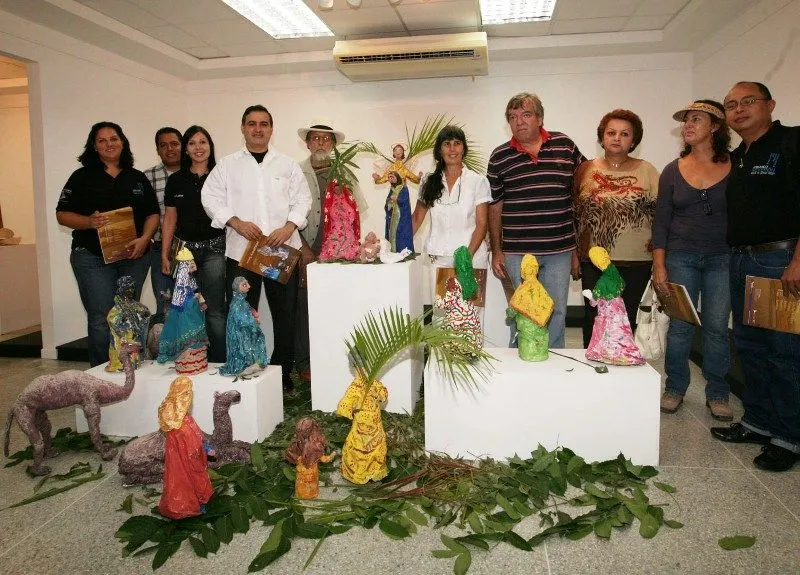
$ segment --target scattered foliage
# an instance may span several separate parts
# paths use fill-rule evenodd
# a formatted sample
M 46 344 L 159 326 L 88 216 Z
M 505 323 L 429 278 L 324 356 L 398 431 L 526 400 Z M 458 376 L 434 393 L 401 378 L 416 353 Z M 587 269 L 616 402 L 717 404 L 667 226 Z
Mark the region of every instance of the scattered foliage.
M 729 551 L 732 550 L 743 549 L 751 547 L 755 544 L 756 538 L 752 536 L 740 535 L 734 535 L 736 536 L 723 537 L 718 540 L 718 544 L 721 548 Z
M 77 452 L 91 452 L 96 450 L 88 433 L 78 433 L 67 427 L 58 430 L 52 440 L 52 450 L 56 452 L 68 451 Z M 27 460 L 33 461 L 33 448 L 29 444 L 25 449 L 15 452 L 9 456 L 10 461 L 3 466 L 9 468 L 17 465 Z M 115 446 L 122 446 L 133 438 L 115 441 L 111 441 L 104 435 L 100 435 L 105 443 L 109 443 Z

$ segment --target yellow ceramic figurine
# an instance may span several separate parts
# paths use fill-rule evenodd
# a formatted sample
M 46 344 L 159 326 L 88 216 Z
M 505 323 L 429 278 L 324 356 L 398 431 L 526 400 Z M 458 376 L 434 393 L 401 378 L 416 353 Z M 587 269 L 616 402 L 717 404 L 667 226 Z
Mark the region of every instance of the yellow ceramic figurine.
M 539 264 L 535 256 L 528 254 L 523 257 L 521 264 L 521 273 L 522 283 L 518 286 L 510 300 L 507 315 L 515 319 L 518 332 L 518 352 L 521 359 L 528 361 L 545 361 L 548 357 L 548 340 L 549 336 L 547 326 L 554 307 L 554 302 L 538 279 Z
M 387 442 L 381 418 L 381 410 L 388 398 L 388 392 L 380 381 L 374 379 L 368 387 L 361 375 L 357 375 L 348 388 L 337 407 L 337 414 L 352 420 L 353 423 L 342 450 L 341 475 L 350 482 L 363 485 L 369 481 L 383 479 L 389 472 L 386 464 Z

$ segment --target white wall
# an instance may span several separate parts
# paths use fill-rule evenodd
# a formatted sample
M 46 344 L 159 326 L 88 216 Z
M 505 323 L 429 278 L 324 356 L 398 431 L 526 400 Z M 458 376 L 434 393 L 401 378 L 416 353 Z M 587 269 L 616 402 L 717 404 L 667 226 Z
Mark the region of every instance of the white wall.
M 569 134 L 588 158 L 602 152 L 596 143 L 596 127 L 603 114 L 615 108 L 631 108 L 643 118 L 645 137 L 636 155 L 653 163 L 659 170 L 678 154 L 677 126 L 670 115 L 691 99 L 691 56 L 687 54 L 663 54 L 655 55 L 493 63 L 489 77 L 353 83 L 338 74 L 258 77 L 195 82 L 189 83 L 188 120 L 205 125 L 214 139 L 218 158 L 242 146 L 243 140 L 239 129 L 242 110 L 255 102 L 265 105 L 273 115 L 275 127 L 272 141 L 278 149 L 300 160 L 309 154 L 296 129 L 319 122 L 343 131 L 349 140 L 369 140 L 385 150 L 395 141 L 405 140 L 405 126 L 421 125 L 429 115 L 447 114 L 465 125 L 470 138 L 476 141 L 487 159 L 493 148 L 511 137 L 503 115 L 508 98 L 523 90 L 538 93 L 545 108 L 545 127 Z M 384 226 L 383 205 L 388 188 L 372 184 L 373 158 L 364 154 L 357 158 L 359 182 L 370 207 L 361 227 L 364 234 L 373 229 L 382 237 Z M 570 304 L 582 305 L 578 283 L 571 289 Z M 429 172 L 433 160 L 429 153 L 415 168 Z M 415 239 L 415 247 L 421 250 L 427 229 L 423 228 Z M 415 200 L 416 187 L 412 186 L 412 206 Z
M 800 125 L 800 104 L 798 78 L 800 67 L 800 0 L 765 0 L 755 6 L 730 26 L 723 30 L 697 51 L 697 58 L 693 73 L 693 95 L 697 98 L 712 98 L 721 101 L 735 82 L 745 80 L 761 81 L 767 85 L 777 103 L 773 116 L 786 125 Z
M 3 224 L 21 238 L 21 243 L 32 244 L 36 242 L 34 212 L 28 107 L 28 98 L 26 94 L 0 95 L 0 208 L 2 208 Z
M 130 140 L 138 168 L 147 168 L 157 160 L 152 139 L 155 130 L 165 124 L 185 124 L 185 84 L 172 77 L 0 11 L 0 51 L 18 59 L 28 61 L 35 213 L 44 357 L 55 357 L 55 346 L 87 335 L 85 315 L 69 263 L 71 231 L 58 225 L 55 218 L 55 209 L 61 189 L 71 172 L 78 167 L 76 158 L 81 151 L 91 124 L 105 119 L 120 123 Z

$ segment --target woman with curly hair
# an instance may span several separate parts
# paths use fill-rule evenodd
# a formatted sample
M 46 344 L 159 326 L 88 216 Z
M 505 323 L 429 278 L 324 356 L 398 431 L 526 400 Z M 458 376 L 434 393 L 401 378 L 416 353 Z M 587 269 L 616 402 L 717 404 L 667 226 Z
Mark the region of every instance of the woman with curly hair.
M 724 421 L 732 420 L 732 412 L 728 404 L 729 386 L 725 378 L 730 364 L 728 325 L 730 310 L 729 275 L 729 250 L 726 240 L 727 219 L 726 188 L 731 168 L 729 157 L 730 135 L 723 106 L 714 100 L 697 100 L 675 113 L 672 118 L 682 123 L 681 130 L 684 146 L 679 158 L 666 166 L 661 176 L 658 202 L 653 231 L 653 280 L 657 290 L 668 282 L 684 285 L 695 306 L 701 301 L 703 356 L 703 374 L 707 381 L 706 390 L 707 404 L 714 418 Z M 672 318 L 668 331 L 665 356 L 666 388 L 661 400 L 661 412 L 675 413 L 681 405 L 690 380 L 688 361 L 694 333 L 694 325 Z
M 643 127 L 640 117 L 630 110 L 616 109 L 603 116 L 597 128 L 597 139 L 604 151 L 603 156 L 580 164 L 574 179 L 575 188 L 573 205 L 575 210 L 578 236 L 578 257 L 573 259 L 572 274 L 574 279 L 582 278 L 582 290 L 593 289 L 600 276 L 600 270 L 589 261 L 588 252 L 591 247 L 598 246 L 606 249 L 627 287 L 623 298 L 631 327 L 635 329 L 638 304 L 650 278 L 652 261 L 650 249 L 651 229 L 658 192 L 658 172 L 651 163 L 628 155 L 643 141 Z M 583 339 L 585 348 L 589 346 L 597 310 L 586 300 L 584 307 Z

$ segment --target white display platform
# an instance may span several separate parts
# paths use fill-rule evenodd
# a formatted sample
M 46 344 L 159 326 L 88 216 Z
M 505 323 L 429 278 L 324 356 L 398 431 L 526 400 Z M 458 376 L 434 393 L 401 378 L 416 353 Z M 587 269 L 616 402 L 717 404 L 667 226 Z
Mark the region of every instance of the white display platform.
M 613 459 L 622 453 L 636 464 L 658 465 L 659 455 L 660 412 L 660 375 L 650 366 L 608 366 L 610 373 L 598 374 L 589 367 L 552 354 L 546 362 L 526 362 L 519 359 L 516 349 L 486 348 L 497 360 L 487 382 L 481 382 L 478 389 L 457 389 L 441 375 L 432 361 L 425 370 L 425 450 L 470 458 L 487 456 L 500 459 L 518 455 L 526 459 L 539 444 L 550 450 L 560 446 L 569 448 L 589 462 Z M 585 349 L 564 349 L 557 352 L 585 361 Z
M 267 437 L 284 418 L 281 370 L 279 366 L 269 366 L 256 376 L 234 382 L 233 378 L 214 375 L 220 364 L 210 364 L 207 371 L 191 377 L 193 384 L 193 402 L 191 413 L 200 428 L 210 434 L 214 430 L 213 417 L 214 392 L 240 391 L 241 401 L 231 405 L 229 411 L 232 420 L 234 439 L 250 442 L 259 441 Z M 170 384 L 177 376 L 172 363 L 160 364 L 148 359 L 135 373 L 136 378 L 134 389 L 127 400 L 102 407 L 100 428 L 104 435 L 129 437 L 146 435 L 159 429 L 157 410 L 159 406 L 168 393 Z M 119 385 L 124 383 L 125 376 L 123 372 L 109 373 L 104 370 L 105 364 L 91 369 L 86 372 Z M 79 433 L 89 430 L 82 409 L 76 406 L 76 426 Z
M 413 316 L 418 316 L 423 312 L 421 271 L 418 263 L 414 260 L 393 264 L 360 264 L 312 263 L 307 267 L 311 372 L 312 409 L 333 412 L 353 378 L 350 366 L 345 340 L 370 311 L 377 314 L 384 308 L 398 307 Z M 422 353 L 419 349 L 412 355 L 407 354 L 394 364 L 381 379 L 389 394 L 386 410 L 397 413 L 412 412 L 418 396 L 423 372 Z

